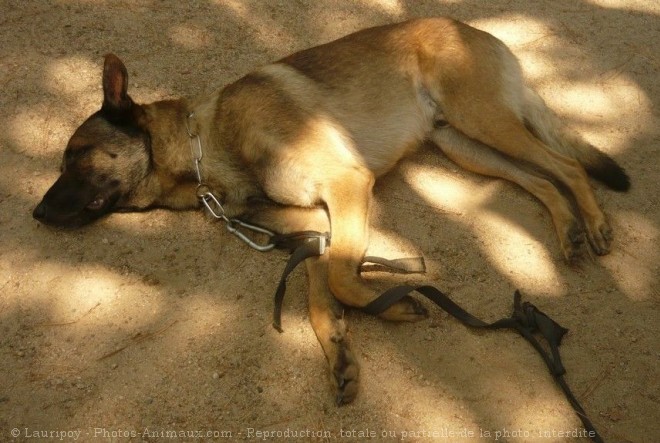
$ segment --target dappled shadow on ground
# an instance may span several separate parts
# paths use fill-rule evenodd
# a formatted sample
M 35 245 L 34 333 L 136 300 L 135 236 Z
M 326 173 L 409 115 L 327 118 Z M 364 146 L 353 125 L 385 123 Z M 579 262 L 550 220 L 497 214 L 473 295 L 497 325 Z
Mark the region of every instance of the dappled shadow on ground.
M 357 313 L 348 313 L 354 345 L 362 364 L 362 390 L 355 404 L 338 410 L 333 405 L 323 356 L 306 321 L 304 275 L 296 273 L 289 286 L 284 335 L 270 329 L 271 295 L 285 256 L 252 253 L 199 214 L 163 212 L 111 216 L 95 225 L 73 232 L 55 231 L 33 222 L 29 213 L 53 179 L 68 135 L 100 102 L 100 63 L 104 52 L 116 52 L 128 63 L 133 97 L 140 101 L 199 94 L 294 50 L 324 42 L 360 28 L 415 16 L 448 14 L 491 31 L 514 47 L 533 82 L 561 115 L 624 164 L 634 181 L 630 195 L 596 191 L 616 230 L 614 252 L 606 258 L 586 258 L 575 268 L 563 264 L 548 214 L 537 202 L 512 185 L 464 173 L 427 146 L 377 186 L 372 250 L 387 256 L 423 254 L 429 273 L 406 281 L 436 283 L 470 311 L 488 320 L 508 315 L 515 287 L 570 330 L 563 350 L 569 381 L 609 441 L 652 441 L 657 434 L 657 378 L 656 333 L 658 203 L 657 199 L 658 125 L 650 110 L 658 105 L 657 56 L 645 46 L 658 30 L 657 10 L 627 7 L 607 8 L 584 2 L 396 2 L 368 0 L 351 3 L 317 2 L 200 2 L 194 3 L 126 2 L 2 3 L 2 61 L 0 199 L 1 354 L 6 363 L 0 371 L 0 433 L 14 428 L 108 430 L 209 429 L 248 433 L 247 428 L 328 430 L 340 438 L 340 430 L 408 431 L 437 430 L 508 430 L 575 429 L 579 423 L 531 349 L 507 333 L 475 334 L 435 310 L 429 321 L 413 325 L 391 325 Z M 402 276 L 370 275 L 379 288 L 404 281 Z

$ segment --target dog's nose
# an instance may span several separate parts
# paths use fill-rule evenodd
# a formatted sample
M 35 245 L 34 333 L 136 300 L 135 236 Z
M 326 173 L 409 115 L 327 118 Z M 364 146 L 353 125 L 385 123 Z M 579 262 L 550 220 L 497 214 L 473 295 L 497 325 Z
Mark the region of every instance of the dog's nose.
M 45 219 L 47 211 L 46 206 L 42 200 L 34 209 L 32 214 L 34 219 L 41 221 Z

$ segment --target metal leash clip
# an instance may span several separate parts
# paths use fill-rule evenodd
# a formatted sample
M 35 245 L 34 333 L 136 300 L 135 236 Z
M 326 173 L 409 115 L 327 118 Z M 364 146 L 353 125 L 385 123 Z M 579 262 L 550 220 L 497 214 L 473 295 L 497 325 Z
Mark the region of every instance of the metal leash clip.
M 273 249 L 276 245 L 271 240 L 275 233 L 267 229 L 244 222 L 238 219 L 232 219 L 227 221 L 226 227 L 228 231 L 236 236 L 249 246 L 258 251 L 263 252 L 267 252 Z M 244 233 L 240 231 L 240 227 L 257 233 L 267 235 L 269 239 L 269 243 L 265 244 L 259 244 L 252 240 Z
M 225 214 L 224 209 L 218 199 L 209 191 L 199 193 L 198 197 L 203 204 L 214 218 L 224 220 L 227 231 L 234 235 L 254 249 L 261 252 L 268 252 L 277 246 L 271 240 L 275 233 L 271 231 L 261 227 L 247 223 L 235 218 L 229 219 Z M 260 244 L 248 237 L 245 233 L 240 230 L 242 228 L 260 234 L 268 235 L 269 242 L 265 244 Z
M 186 129 L 189 137 L 194 166 L 198 182 L 196 193 L 197 197 L 213 217 L 221 220 L 225 222 L 227 230 L 249 246 L 258 251 L 265 252 L 272 250 L 276 246 L 272 239 L 275 233 L 261 227 L 246 223 L 238 219 L 229 219 L 226 215 L 223 207 L 219 200 L 213 193 L 209 187 L 203 180 L 200 164 L 203 157 L 202 143 L 199 134 L 191 129 L 190 120 L 194 119 L 194 112 L 190 112 L 186 121 Z M 255 242 L 239 229 L 242 228 L 260 234 L 268 235 L 269 243 L 265 244 L 260 244 Z

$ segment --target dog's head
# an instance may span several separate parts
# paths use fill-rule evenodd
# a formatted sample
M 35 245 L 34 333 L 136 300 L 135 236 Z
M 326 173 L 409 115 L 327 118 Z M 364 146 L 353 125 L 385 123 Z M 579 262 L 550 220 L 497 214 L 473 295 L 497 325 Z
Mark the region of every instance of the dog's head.
M 34 218 L 44 223 L 62 227 L 77 227 L 91 222 L 108 213 L 126 208 L 130 204 L 135 191 L 148 175 L 151 167 L 150 135 L 140 122 L 144 120 L 144 110 L 127 95 L 128 75 L 124 64 L 114 55 L 110 54 L 105 57 L 103 76 L 104 101 L 100 110 L 89 117 L 74 133 L 67 144 L 61 165 L 61 175 L 46 193 L 33 212 Z

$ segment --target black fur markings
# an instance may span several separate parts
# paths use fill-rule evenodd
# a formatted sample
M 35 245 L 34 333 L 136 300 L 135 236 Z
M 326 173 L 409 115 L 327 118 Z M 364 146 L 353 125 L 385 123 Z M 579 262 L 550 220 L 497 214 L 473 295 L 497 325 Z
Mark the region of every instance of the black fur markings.
M 604 154 L 598 157 L 597 164 L 591 165 L 585 165 L 586 170 L 590 176 L 606 185 L 611 189 L 618 192 L 625 192 L 629 190 L 631 185 L 629 177 L 622 167 L 616 163 L 613 159 Z

